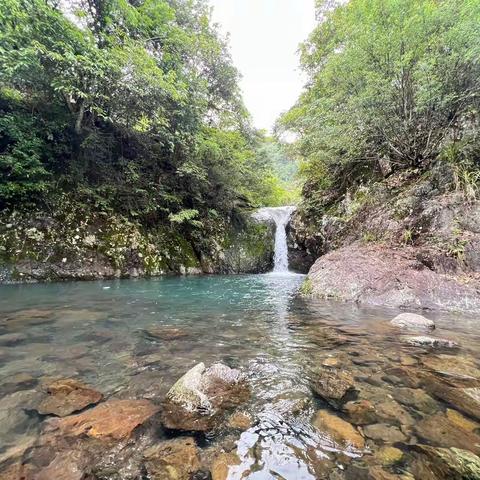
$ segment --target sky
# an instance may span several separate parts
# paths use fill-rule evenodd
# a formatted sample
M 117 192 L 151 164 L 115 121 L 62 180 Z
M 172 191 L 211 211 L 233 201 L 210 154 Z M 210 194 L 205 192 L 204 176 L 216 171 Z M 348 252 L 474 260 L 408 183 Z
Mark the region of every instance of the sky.
M 213 20 L 221 25 L 221 32 L 230 34 L 230 47 L 234 63 L 242 75 L 241 85 L 245 103 L 252 116 L 255 127 L 263 129 L 271 130 L 278 116 L 293 106 L 301 91 L 305 81 L 299 67 L 299 59 L 297 53 L 298 45 L 305 40 L 313 29 L 315 21 L 315 0 L 209 0 L 213 7 Z

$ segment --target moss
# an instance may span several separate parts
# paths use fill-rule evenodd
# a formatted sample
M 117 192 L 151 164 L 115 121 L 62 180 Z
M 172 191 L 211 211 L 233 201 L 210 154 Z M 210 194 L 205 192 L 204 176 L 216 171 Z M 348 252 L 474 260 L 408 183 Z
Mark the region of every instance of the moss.
M 313 293 L 313 286 L 312 282 L 310 278 L 307 278 L 302 284 L 299 291 L 301 295 L 306 295 L 304 296 L 312 295 Z

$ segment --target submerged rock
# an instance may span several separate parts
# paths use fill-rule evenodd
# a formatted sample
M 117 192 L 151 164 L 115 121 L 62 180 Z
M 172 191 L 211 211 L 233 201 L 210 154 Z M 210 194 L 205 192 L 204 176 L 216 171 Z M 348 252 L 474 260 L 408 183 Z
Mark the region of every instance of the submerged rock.
M 478 455 L 480 452 L 480 436 L 470 431 L 459 428 L 457 424 L 454 423 L 441 413 L 433 416 L 429 416 L 423 419 L 415 425 L 415 431 L 418 437 L 424 441 L 443 447 L 456 447 L 471 451 Z
M 460 388 L 454 387 L 439 381 L 433 380 L 425 384 L 426 388 L 432 395 L 445 402 L 453 406 L 457 409 L 470 416 L 480 420 L 480 387 Z
M 41 402 L 37 410 L 42 415 L 52 414 L 61 417 L 63 417 L 75 412 L 82 410 L 88 406 L 93 405 L 99 402 L 103 399 L 103 395 L 99 392 L 74 379 L 64 379 L 55 381 L 47 386 L 46 391 L 48 396 Z
M 232 453 L 221 453 L 213 462 L 211 468 L 212 480 L 227 480 L 229 476 L 229 470 L 233 467 L 241 464 L 239 457 L 235 453 L 231 452 Z
M 156 326 L 145 329 L 145 334 L 150 338 L 166 341 L 175 340 L 188 337 L 189 336 L 188 332 L 176 327 L 166 326 Z
M 240 412 L 235 413 L 229 418 L 228 423 L 229 427 L 239 430 L 244 431 L 249 429 L 252 425 L 252 419 L 248 414 Z
M 379 460 L 382 465 L 386 466 L 390 466 L 401 462 L 404 456 L 403 452 L 399 449 L 394 447 L 389 446 L 385 446 L 376 451 L 375 458 Z
M 331 435 L 333 439 L 344 446 L 348 446 L 350 445 L 356 448 L 362 449 L 365 445 L 364 439 L 356 428 L 349 423 L 325 410 L 321 410 L 316 413 L 312 423 L 315 427 L 322 431 L 325 431 Z
M 374 424 L 365 426 L 363 430 L 366 437 L 385 443 L 389 443 L 402 442 L 406 441 L 406 437 L 397 427 L 386 424 Z
M 354 396 L 355 388 L 352 377 L 348 374 L 342 371 L 325 369 L 321 369 L 314 372 L 311 382 L 311 387 L 314 392 L 335 408 L 339 408 L 353 396 Z
M 343 409 L 348 415 L 351 422 L 357 425 L 364 425 L 377 422 L 377 418 L 375 406 L 368 400 L 360 400 L 358 401 L 353 401 L 349 402 L 344 405 Z
M 159 411 L 159 407 L 146 400 L 110 400 L 82 413 L 58 419 L 51 420 L 49 424 L 49 431 L 65 436 L 72 436 L 76 437 L 85 436 L 105 441 L 117 440 L 122 440 L 130 437 L 132 433 L 136 428 L 144 423 Z
M 424 445 L 417 445 L 412 448 L 417 460 L 413 466 L 413 472 L 416 478 L 424 480 L 441 480 L 445 479 L 452 480 L 476 480 L 480 478 L 480 458 L 469 451 L 456 448 L 440 448 Z
M 148 449 L 144 452 L 145 466 L 148 474 L 148 478 L 152 480 L 190 480 L 193 474 L 200 469 L 200 462 L 198 450 L 194 439 L 190 437 L 185 438 L 180 438 L 163 442 Z
M 207 431 L 214 427 L 223 411 L 245 401 L 249 395 L 249 389 L 240 371 L 228 367 L 222 364 L 215 364 L 206 369 L 204 364 L 200 362 L 176 382 L 167 394 L 162 413 L 162 423 L 169 429 L 189 431 Z
M 425 330 L 431 330 L 435 329 L 435 323 L 432 321 L 421 315 L 410 313 L 403 313 L 392 319 L 390 323 L 395 326 L 402 328 L 414 329 Z
M 453 341 L 448 339 L 438 338 L 426 336 L 413 336 L 405 338 L 405 341 L 409 344 L 413 346 L 423 347 L 440 348 L 454 348 L 459 347 L 457 343 Z

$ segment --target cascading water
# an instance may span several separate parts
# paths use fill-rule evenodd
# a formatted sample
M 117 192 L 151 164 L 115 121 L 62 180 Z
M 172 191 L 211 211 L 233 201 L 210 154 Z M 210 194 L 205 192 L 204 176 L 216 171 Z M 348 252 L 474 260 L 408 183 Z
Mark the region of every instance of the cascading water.
M 275 239 L 274 270 L 275 273 L 288 272 L 288 253 L 286 229 L 289 220 L 296 207 L 292 206 L 286 206 L 282 207 L 265 207 L 258 210 L 253 216 L 258 220 L 262 220 L 264 221 L 273 220 L 276 226 Z

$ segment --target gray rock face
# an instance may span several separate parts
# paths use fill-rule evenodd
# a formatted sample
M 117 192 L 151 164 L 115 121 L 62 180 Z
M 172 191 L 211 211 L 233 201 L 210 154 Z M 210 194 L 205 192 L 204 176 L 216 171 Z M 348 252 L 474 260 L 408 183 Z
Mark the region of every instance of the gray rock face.
M 454 277 L 434 272 L 416 259 L 415 250 L 407 247 L 397 249 L 380 245 L 365 245 L 358 242 L 348 246 L 331 252 L 317 260 L 311 269 L 308 276 L 312 295 L 323 298 L 329 298 L 366 304 L 406 309 L 427 309 L 464 312 L 478 312 L 480 308 L 480 285 L 473 281 L 466 286 Z
M 392 325 L 402 328 L 424 330 L 431 330 L 435 329 L 435 323 L 432 321 L 421 315 L 410 313 L 402 313 L 393 319 L 391 322 Z

